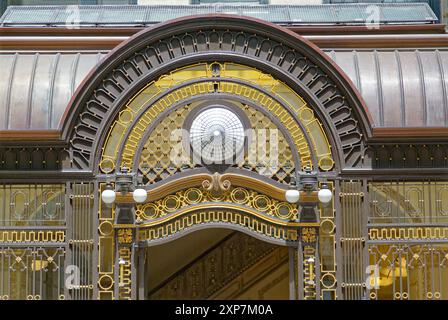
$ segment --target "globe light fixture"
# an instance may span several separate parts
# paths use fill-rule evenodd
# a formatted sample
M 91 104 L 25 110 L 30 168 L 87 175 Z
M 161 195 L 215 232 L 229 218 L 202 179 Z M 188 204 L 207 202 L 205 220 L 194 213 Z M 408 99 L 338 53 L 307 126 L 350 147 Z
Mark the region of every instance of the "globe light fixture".
M 318 194 L 318 198 L 321 203 L 325 204 L 329 203 L 332 199 L 333 195 L 331 190 L 329 190 L 327 185 L 323 185 L 321 189 L 319 190 Z
M 300 183 L 296 184 L 296 178 L 294 177 L 291 178 L 289 189 L 285 191 L 285 197 L 286 201 L 292 204 L 298 203 L 300 199 L 301 192 L 304 192 L 309 195 L 313 194 L 317 191 L 317 197 L 319 202 L 324 205 L 330 203 L 333 197 L 333 194 L 326 183 L 322 183 L 322 187 L 318 191 L 316 189 L 318 182 L 316 175 L 312 175 L 310 169 L 307 169 L 305 174 L 300 177 Z
M 115 192 L 112 188 L 111 184 L 107 184 L 106 187 L 106 189 L 102 192 L 101 196 L 102 200 L 105 204 L 111 204 L 115 201 L 116 197 L 116 193 Z
M 147 197 L 147 191 L 144 189 L 140 188 L 133 190 L 133 198 L 136 203 L 142 203 L 146 201 Z
M 285 196 L 286 200 L 290 203 L 293 204 L 298 202 L 300 197 L 300 193 L 299 190 L 295 189 L 290 189 L 286 191 Z

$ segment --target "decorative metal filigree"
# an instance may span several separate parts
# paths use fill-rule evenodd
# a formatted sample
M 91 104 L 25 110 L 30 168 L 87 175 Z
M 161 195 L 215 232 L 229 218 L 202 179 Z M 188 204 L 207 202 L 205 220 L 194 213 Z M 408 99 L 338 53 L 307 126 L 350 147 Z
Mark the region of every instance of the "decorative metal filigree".
M 153 129 L 143 147 L 138 163 L 138 170 L 143 176 L 143 183 L 148 184 L 155 183 L 181 172 L 203 166 L 198 163 L 194 163 L 190 154 L 186 152 L 182 142 L 183 136 L 174 132 L 181 133 L 187 116 L 199 103 L 195 102 L 179 108 L 166 115 L 157 126 Z M 269 130 L 276 133 L 277 143 L 277 149 L 275 154 L 271 154 L 271 148 L 265 148 L 264 153 L 260 155 L 258 140 L 262 140 L 263 137 L 248 139 L 248 152 L 242 160 L 238 160 L 233 166 L 238 168 L 255 172 L 283 183 L 289 183 L 291 178 L 295 171 L 295 163 L 293 153 L 288 141 L 282 132 L 266 115 L 250 106 L 239 103 L 235 103 L 247 116 L 254 134 L 260 130 Z M 301 144 L 301 161 L 307 161 L 306 153 L 303 149 L 305 145 Z M 294 137 L 297 138 L 297 131 L 294 131 Z M 271 137 L 266 137 L 268 143 Z M 107 165 L 108 161 L 103 162 Z
M 47 185 L 36 184 L 34 185 L 0 185 L 0 208 L 3 208 L 0 212 L 0 226 L 20 227 L 25 226 L 58 226 L 65 225 L 65 186 L 61 184 Z
M 301 235 L 302 240 L 305 242 L 315 242 L 317 238 L 317 233 L 315 228 L 302 228 Z
M 221 204 L 236 204 L 243 207 L 247 207 L 261 213 L 267 217 L 272 217 L 284 221 L 293 221 L 297 219 L 298 211 L 298 207 L 289 203 L 273 199 L 266 195 L 258 193 L 258 192 L 240 187 L 232 187 L 229 182 L 219 180 L 219 174 L 213 176 L 215 187 L 219 190 L 227 192 L 217 192 L 213 186 L 213 182 L 208 181 L 205 183 L 206 191 L 196 188 L 190 188 L 165 197 L 156 201 L 137 206 L 137 218 L 143 221 L 149 221 L 167 216 L 180 210 L 196 206 L 200 204 L 214 203 Z
M 448 279 L 448 244 L 381 244 L 381 245 L 369 245 L 370 264 L 377 268 L 371 268 L 369 297 L 371 299 L 416 300 L 448 300 L 448 288 L 446 285 L 446 279 Z
M 412 182 L 373 182 L 369 184 L 370 198 L 370 202 L 369 223 L 388 223 L 397 224 L 413 223 L 417 224 L 448 223 L 448 184 L 445 182 L 432 181 Z
M 120 229 L 117 231 L 117 235 L 118 243 L 121 244 L 129 244 L 133 242 L 133 233 L 132 229 L 126 228 L 128 229 Z
M 0 266 L 2 266 L 0 274 L 0 298 L 3 300 L 61 300 L 65 299 L 64 280 L 64 272 L 65 248 L 61 247 L 48 248 L 38 247 L 10 247 L 0 246 Z
M 184 86 L 157 99 L 137 121 L 128 138 L 124 137 L 125 128 L 130 128 L 133 124 L 131 116 L 124 120 L 120 116 L 111 129 L 104 150 L 100 168 L 107 173 L 114 170 L 118 155 L 119 145 L 124 144 L 122 163 L 129 167 L 133 167 L 133 161 L 138 143 L 149 124 L 153 121 L 174 102 L 178 103 L 184 99 L 209 93 L 215 92 L 215 86 L 218 85 L 218 93 L 235 95 L 237 97 L 243 95 L 245 99 L 253 100 L 256 105 L 261 105 L 275 117 L 280 120 L 290 133 L 293 141 L 299 153 L 302 167 L 312 166 L 311 153 L 306 136 L 302 128 L 284 107 L 261 91 L 243 84 L 235 83 L 214 78 L 214 81 L 206 81 Z M 249 74 L 252 73 L 250 77 L 245 77 L 244 81 L 252 81 L 257 87 L 262 78 L 264 84 L 270 84 L 272 92 L 279 96 L 279 101 L 289 103 L 307 131 L 312 137 L 310 141 L 314 146 L 319 167 L 326 171 L 331 169 L 334 164 L 331 155 L 330 147 L 322 126 L 315 117 L 313 112 L 296 93 L 284 84 L 277 81 L 270 76 L 250 67 L 242 67 L 247 69 Z M 189 74 L 187 69 L 191 68 L 191 76 L 195 79 L 201 78 L 201 68 L 204 67 L 202 75 L 206 80 L 209 75 L 207 64 L 186 67 L 180 71 L 174 71 L 170 76 L 181 84 L 185 81 L 185 75 Z M 155 97 L 154 92 L 163 92 L 175 84 L 173 81 L 167 82 L 165 75 L 141 91 L 139 95 L 150 93 Z M 239 70 L 242 66 L 228 63 L 223 66 L 222 77 L 227 76 L 231 78 L 238 78 L 239 73 L 235 73 L 232 69 Z M 127 114 L 133 115 L 147 104 L 135 105 L 140 99 L 134 97 L 131 103 L 126 106 Z M 182 73 L 183 78 L 179 78 L 175 73 Z M 287 93 L 288 97 L 281 97 L 282 93 Z M 109 141 L 114 145 L 109 145 Z

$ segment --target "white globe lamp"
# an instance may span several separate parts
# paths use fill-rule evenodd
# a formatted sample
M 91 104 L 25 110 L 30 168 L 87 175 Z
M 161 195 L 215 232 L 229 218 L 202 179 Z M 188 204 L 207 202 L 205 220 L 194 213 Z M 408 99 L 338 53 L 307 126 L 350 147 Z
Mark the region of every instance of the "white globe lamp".
M 319 190 L 318 194 L 318 198 L 321 203 L 325 204 L 329 203 L 332 199 L 333 196 L 332 191 L 327 188 L 323 188 Z
M 298 202 L 300 197 L 300 193 L 298 190 L 294 189 L 290 189 L 285 192 L 285 197 L 288 202 L 293 204 Z
M 134 201 L 138 203 L 142 203 L 146 201 L 147 197 L 147 192 L 145 189 L 139 188 L 133 191 L 133 197 Z
M 104 203 L 107 204 L 111 204 L 115 201 L 116 197 L 115 191 L 111 189 L 107 189 L 102 192 L 101 197 Z

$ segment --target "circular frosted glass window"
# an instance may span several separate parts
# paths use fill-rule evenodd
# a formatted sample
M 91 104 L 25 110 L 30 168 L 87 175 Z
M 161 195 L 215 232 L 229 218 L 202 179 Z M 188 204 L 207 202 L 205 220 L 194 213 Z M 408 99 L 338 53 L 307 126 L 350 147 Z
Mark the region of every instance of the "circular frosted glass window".
M 192 122 L 190 129 L 190 142 L 195 153 L 198 156 L 206 163 L 220 163 L 227 162 L 240 152 L 241 152 L 244 146 L 244 128 L 242 122 L 236 114 L 226 108 L 218 107 L 214 107 L 205 110 L 198 114 Z

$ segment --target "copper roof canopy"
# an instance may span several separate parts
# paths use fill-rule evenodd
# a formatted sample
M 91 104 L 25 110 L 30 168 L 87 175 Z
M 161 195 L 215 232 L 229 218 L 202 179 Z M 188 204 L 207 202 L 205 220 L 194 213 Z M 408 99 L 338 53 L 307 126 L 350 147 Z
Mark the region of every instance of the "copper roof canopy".
M 448 127 L 448 103 L 447 99 L 448 85 L 448 48 L 435 49 L 385 49 L 373 50 L 369 49 L 347 50 L 341 49 L 325 51 L 343 70 L 359 90 L 367 105 L 374 122 L 372 127 Z M 103 51 L 93 51 L 73 52 L 61 51 L 57 52 L 0 52 L 0 64 L 3 75 L 0 79 L 0 130 L 36 130 L 59 129 L 61 118 L 71 97 L 82 80 L 107 52 Z

